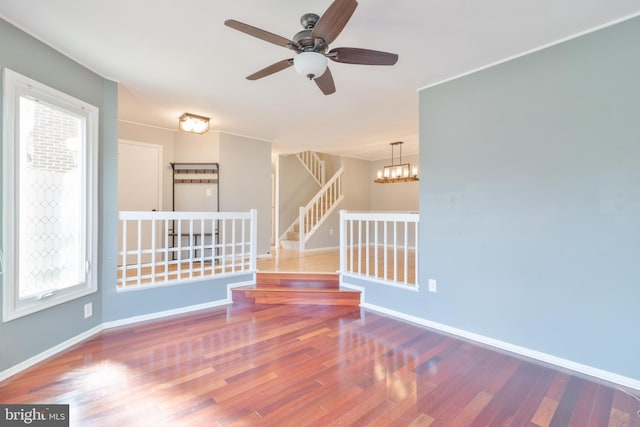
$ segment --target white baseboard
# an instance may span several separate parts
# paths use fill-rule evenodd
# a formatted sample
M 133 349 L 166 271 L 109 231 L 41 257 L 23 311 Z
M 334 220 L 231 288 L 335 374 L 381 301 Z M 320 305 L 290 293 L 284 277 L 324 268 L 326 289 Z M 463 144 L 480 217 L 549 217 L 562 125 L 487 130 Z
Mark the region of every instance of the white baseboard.
M 361 307 L 414 323 L 449 334 L 473 341 L 502 350 L 517 354 L 532 359 L 570 370 L 579 373 L 603 380 L 607 382 L 640 391 L 640 380 L 624 376 L 604 370 L 585 365 L 580 363 L 502 341 L 467 331 L 442 324 L 425 319 L 375 305 L 362 302 Z
M 61 343 L 42 352 L 5 370 L 0 372 L 0 382 L 24 370 L 57 354 L 87 339 L 100 332 L 104 329 L 103 324 L 101 324 Z
M 223 299 L 225 300 L 220 300 L 194 305 L 158 312 L 151 313 L 103 323 L 104 330 L 122 326 L 125 326 L 141 322 L 163 318 L 192 312 L 231 304 L 231 299 Z
M 304 252 L 307 253 L 320 252 L 334 250 L 338 250 L 341 248 L 338 246 L 331 246 L 329 247 L 313 248 L 307 249 L 306 248 Z

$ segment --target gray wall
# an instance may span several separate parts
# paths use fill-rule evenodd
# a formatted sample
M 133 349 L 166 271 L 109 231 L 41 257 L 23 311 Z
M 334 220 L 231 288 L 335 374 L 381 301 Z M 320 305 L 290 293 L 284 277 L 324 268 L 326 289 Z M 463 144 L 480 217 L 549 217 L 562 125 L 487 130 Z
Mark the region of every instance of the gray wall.
M 420 150 L 422 178 L 420 189 L 421 234 L 420 281 L 424 287 L 428 277 L 438 279 L 438 294 L 420 293 L 419 298 L 388 298 L 385 305 L 447 325 L 640 380 L 640 343 L 637 329 L 640 324 L 640 48 L 640 17 L 459 79 L 420 92 Z
M 251 209 L 257 209 L 258 219 L 258 245 L 257 250 L 258 256 L 270 253 L 272 213 L 271 186 L 271 143 L 259 140 L 223 133 L 220 137 L 220 203 L 221 211 L 247 211 Z
M 116 222 L 112 219 L 117 217 L 116 173 L 117 123 L 117 87 L 115 83 L 104 79 L 86 69 L 0 19 L 0 67 L 6 67 L 98 107 L 100 111 L 99 147 L 100 155 L 99 172 L 100 176 L 99 215 L 101 219 L 99 235 L 99 292 L 5 323 L 0 323 L 0 371 L 8 368 L 99 325 L 102 320 L 102 289 L 107 285 L 115 283 L 115 267 L 109 271 L 109 265 L 115 265 Z M 87 319 L 83 319 L 83 304 L 93 302 L 94 315 Z
M 182 162 L 186 163 L 191 162 L 212 163 L 219 162 L 219 146 L 221 138 L 221 133 L 211 131 L 201 135 L 192 133 L 173 131 L 174 142 L 173 161 L 178 163 Z
M 369 174 L 367 178 L 370 185 L 370 195 L 371 203 L 370 210 L 386 212 L 392 211 L 409 212 L 417 212 L 419 208 L 419 182 L 410 182 L 394 184 L 381 184 L 372 182 L 377 178 L 377 171 L 382 170 L 385 165 L 391 164 L 390 159 L 371 162 L 371 166 Z M 402 158 L 403 163 L 410 163 L 412 167 L 418 166 L 419 160 L 419 155 L 409 155 Z M 395 159 L 396 164 L 399 161 Z
M 340 210 L 357 211 L 369 211 L 371 206 L 370 183 L 373 178 L 370 174 L 371 168 L 371 162 L 353 158 L 343 157 L 344 177 L 344 187 L 345 203 L 339 207 Z
M 103 288 L 104 298 L 104 322 L 112 322 L 139 316 L 152 315 L 159 312 L 175 310 L 191 306 L 197 306 L 203 304 L 221 302 L 227 298 L 227 284 L 252 280 L 253 275 L 249 274 L 241 277 L 226 278 L 183 284 L 176 286 L 169 286 L 152 289 L 117 293 L 115 285 Z

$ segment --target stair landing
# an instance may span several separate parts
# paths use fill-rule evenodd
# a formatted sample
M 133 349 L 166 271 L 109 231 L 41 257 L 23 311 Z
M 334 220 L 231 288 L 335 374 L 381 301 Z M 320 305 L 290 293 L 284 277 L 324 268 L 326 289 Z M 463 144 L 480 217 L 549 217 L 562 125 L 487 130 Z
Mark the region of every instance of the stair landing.
M 338 274 L 328 273 L 256 273 L 256 285 L 241 287 L 232 289 L 232 298 L 234 303 L 265 304 L 300 304 L 321 305 L 360 306 L 360 292 L 340 288 Z

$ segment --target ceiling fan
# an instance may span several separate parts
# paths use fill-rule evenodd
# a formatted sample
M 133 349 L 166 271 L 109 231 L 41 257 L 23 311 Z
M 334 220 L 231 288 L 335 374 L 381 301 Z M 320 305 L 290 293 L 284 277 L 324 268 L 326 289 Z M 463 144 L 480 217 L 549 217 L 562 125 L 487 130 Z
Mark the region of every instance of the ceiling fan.
M 291 40 L 241 22 L 231 19 L 225 21 L 225 25 L 229 27 L 265 41 L 293 50 L 297 55 L 293 58 L 285 59 L 264 68 L 248 76 L 248 80 L 256 80 L 286 69 L 293 65 L 298 73 L 307 78 L 315 81 L 320 89 L 326 96 L 335 92 L 335 84 L 331 73 L 327 65 L 327 58 L 340 63 L 371 65 L 394 65 L 399 58 L 396 54 L 366 49 L 346 47 L 329 49 L 329 45 L 336 39 L 346 25 L 358 5 L 357 0 L 335 0 L 329 7 L 322 16 L 311 13 L 304 14 L 299 21 L 304 29 L 295 34 Z

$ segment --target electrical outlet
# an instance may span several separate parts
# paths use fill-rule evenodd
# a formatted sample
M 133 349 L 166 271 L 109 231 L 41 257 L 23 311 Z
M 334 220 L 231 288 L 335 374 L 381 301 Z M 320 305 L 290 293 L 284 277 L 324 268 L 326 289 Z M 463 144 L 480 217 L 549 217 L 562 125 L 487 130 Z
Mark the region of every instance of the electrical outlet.
M 334 230 L 335 229 L 331 228 L 329 233 L 331 237 L 332 235 L 333 237 L 334 231 Z
M 434 279 L 428 279 L 428 288 L 429 292 L 437 293 L 437 281 Z
M 84 305 L 84 317 L 85 319 L 92 316 L 92 303 L 88 303 Z

